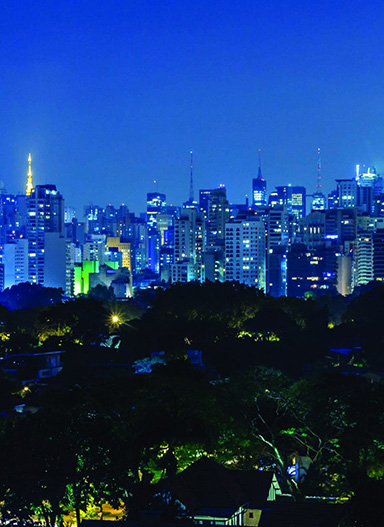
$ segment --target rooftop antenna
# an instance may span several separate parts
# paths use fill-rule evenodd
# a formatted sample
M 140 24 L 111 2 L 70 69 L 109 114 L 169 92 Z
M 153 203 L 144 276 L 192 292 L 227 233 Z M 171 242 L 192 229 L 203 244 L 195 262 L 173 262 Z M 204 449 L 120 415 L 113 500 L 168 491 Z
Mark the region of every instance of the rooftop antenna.
M 259 148 L 258 151 L 259 162 L 258 167 L 258 179 L 262 179 L 261 162 L 261 148 Z
M 320 148 L 318 148 L 317 152 L 318 156 L 317 169 L 317 178 L 316 191 L 317 193 L 321 193 L 322 185 L 321 166 L 321 155 Z
M 190 181 L 189 198 L 189 202 L 192 203 L 193 203 L 194 199 L 194 194 L 193 175 L 193 153 L 194 152 L 190 151 L 190 157 L 191 155 L 190 162 Z

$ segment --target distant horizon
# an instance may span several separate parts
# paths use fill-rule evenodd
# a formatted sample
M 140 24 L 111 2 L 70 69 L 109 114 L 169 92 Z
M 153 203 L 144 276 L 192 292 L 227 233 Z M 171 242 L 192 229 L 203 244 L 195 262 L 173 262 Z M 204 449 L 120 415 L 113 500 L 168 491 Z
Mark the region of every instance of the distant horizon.
M 127 206 L 130 212 L 133 212 L 138 215 L 146 211 L 146 195 L 150 192 L 160 192 L 166 195 L 167 201 L 167 205 L 176 206 L 180 206 L 188 200 L 189 181 L 190 173 L 190 166 L 188 161 L 185 171 L 185 176 L 186 196 L 179 202 L 169 200 L 167 189 L 163 189 L 160 182 L 157 180 L 152 182 L 152 188 L 147 190 L 143 195 L 141 208 L 129 205 L 126 201 L 111 201 L 106 197 L 103 202 L 99 201 L 90 200 L 80 203 L 82 198 L 76 197 L 77 204 L 74 204 L 63 192 L 58 183 L 47 178 L 41 182 L 35 173 L 34 164 L 34 152 L 29 152 L 26 157 L 26 165 L 24 186 L 24 190 L 14 190 L 9 188 L 4 179 L 0 179 L 8 193 L 17 195 L 25 193 L 25 184 L 27 176 L 28 164 L 27 158 L 29 153 L 32 155 L 32 161 L 33 179 L 34 185 L 54 184 L 59 192 L 63 195 L 66 207 L 71 207 L 75 209 L 78 216 L 83 216 L 83 208 L 89 205 L 97 205 L 103 207 L 109 204 L 117 207 L 123 204 Z M 257 177 L 258 161 L 255 171 L 249 182 L 249 191 L 243 195 L 243 199 L 239 193 L 240 199 L 231 199 L 231 187 L 223 182 L 213 185 L 199 186 L 196 180 L 196 166 L 194 160 L 194 189 L 195 199 L 198 203 L 199 197 L 199 191 L 203 189 L 217 188 L 221 185 L 225 186 L 227 190 L 227 197 L 230 204 L 236 204 L 245 203 L 247 195 L 250 205 L 252 200 L 252 179 Z M 267 197 L 278 186 L 288 185 L 305 187 L 307 192 L 307 198 L 316 191 L 317 171 L 317 149 L 316 152 L 313 179 L 309 182 L 311 186 L 301 183 L 283 182 L 279 182 L 272 187 L 269 183 L 263 164 L 263 157 L 261 166 L 264 179 L 267 181 Z M 335 179 L 352 179 L 355 174 L 356 165 L 360 165 L 360 167 L 375 168 L 380 176 L 381 172 L 377 165 L 373 163 L 357 163 L 353 165 L 354 170 L 351 175 L 337 175 L 331 182 L 327 180 L 322 168 L 322 190 L 326 196 L 336 188 Z

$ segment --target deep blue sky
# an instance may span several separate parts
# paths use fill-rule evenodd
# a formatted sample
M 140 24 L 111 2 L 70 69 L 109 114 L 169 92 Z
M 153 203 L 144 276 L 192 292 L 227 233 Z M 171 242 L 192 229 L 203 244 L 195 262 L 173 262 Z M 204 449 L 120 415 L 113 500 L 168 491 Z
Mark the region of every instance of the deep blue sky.
M 355 163 L 373 164 L 384 170 L 384 7 L 380 1 L 316 1 L 138 0 L 33 0 L 3 1 L 0 8 L 0 176 L 11 193 L 24 189 L 27 153 L 32 152 L 35 183 L 56 183 L 69 205 L 125 203 L 134 211 L 144 210 L 146 192 L 154 190 L 153 179 L 159 180 L 158 190 L 167 193 L 168 201 L 176 204 L 188 198 L 189 149 L 195 154 L 195 188 L 210 188 L 224 182 L 227 186 L 230 202 L 242 201 L 257 171 L 257 149 L 263 148 L 263 170 L 270 191 L 277 184 L 304 184 L 312 192 L 316 179 L 316 148 L 321 147 L 325 190 L 331 190 L 335 177 L 352 177 Z

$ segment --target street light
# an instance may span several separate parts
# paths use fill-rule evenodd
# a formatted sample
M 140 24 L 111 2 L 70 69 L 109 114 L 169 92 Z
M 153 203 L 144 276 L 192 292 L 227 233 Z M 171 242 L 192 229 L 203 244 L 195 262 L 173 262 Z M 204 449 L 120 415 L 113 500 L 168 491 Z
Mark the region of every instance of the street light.
M 111 320 L 112 324 L 116 325 L 120 323 L 121 322 L 120 318 L 117 314 L 113 314 L 112 316 L 111 314 Z

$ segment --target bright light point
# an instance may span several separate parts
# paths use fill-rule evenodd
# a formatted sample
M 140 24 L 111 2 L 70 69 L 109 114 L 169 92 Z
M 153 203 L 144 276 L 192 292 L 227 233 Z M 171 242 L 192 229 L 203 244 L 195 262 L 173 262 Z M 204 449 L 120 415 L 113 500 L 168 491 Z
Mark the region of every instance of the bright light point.
M 120 322 L 120 320 L 119 316 L 115 314 L 116 315 L 112 315 L 111 318 L 112 323 L 116 324 Z

